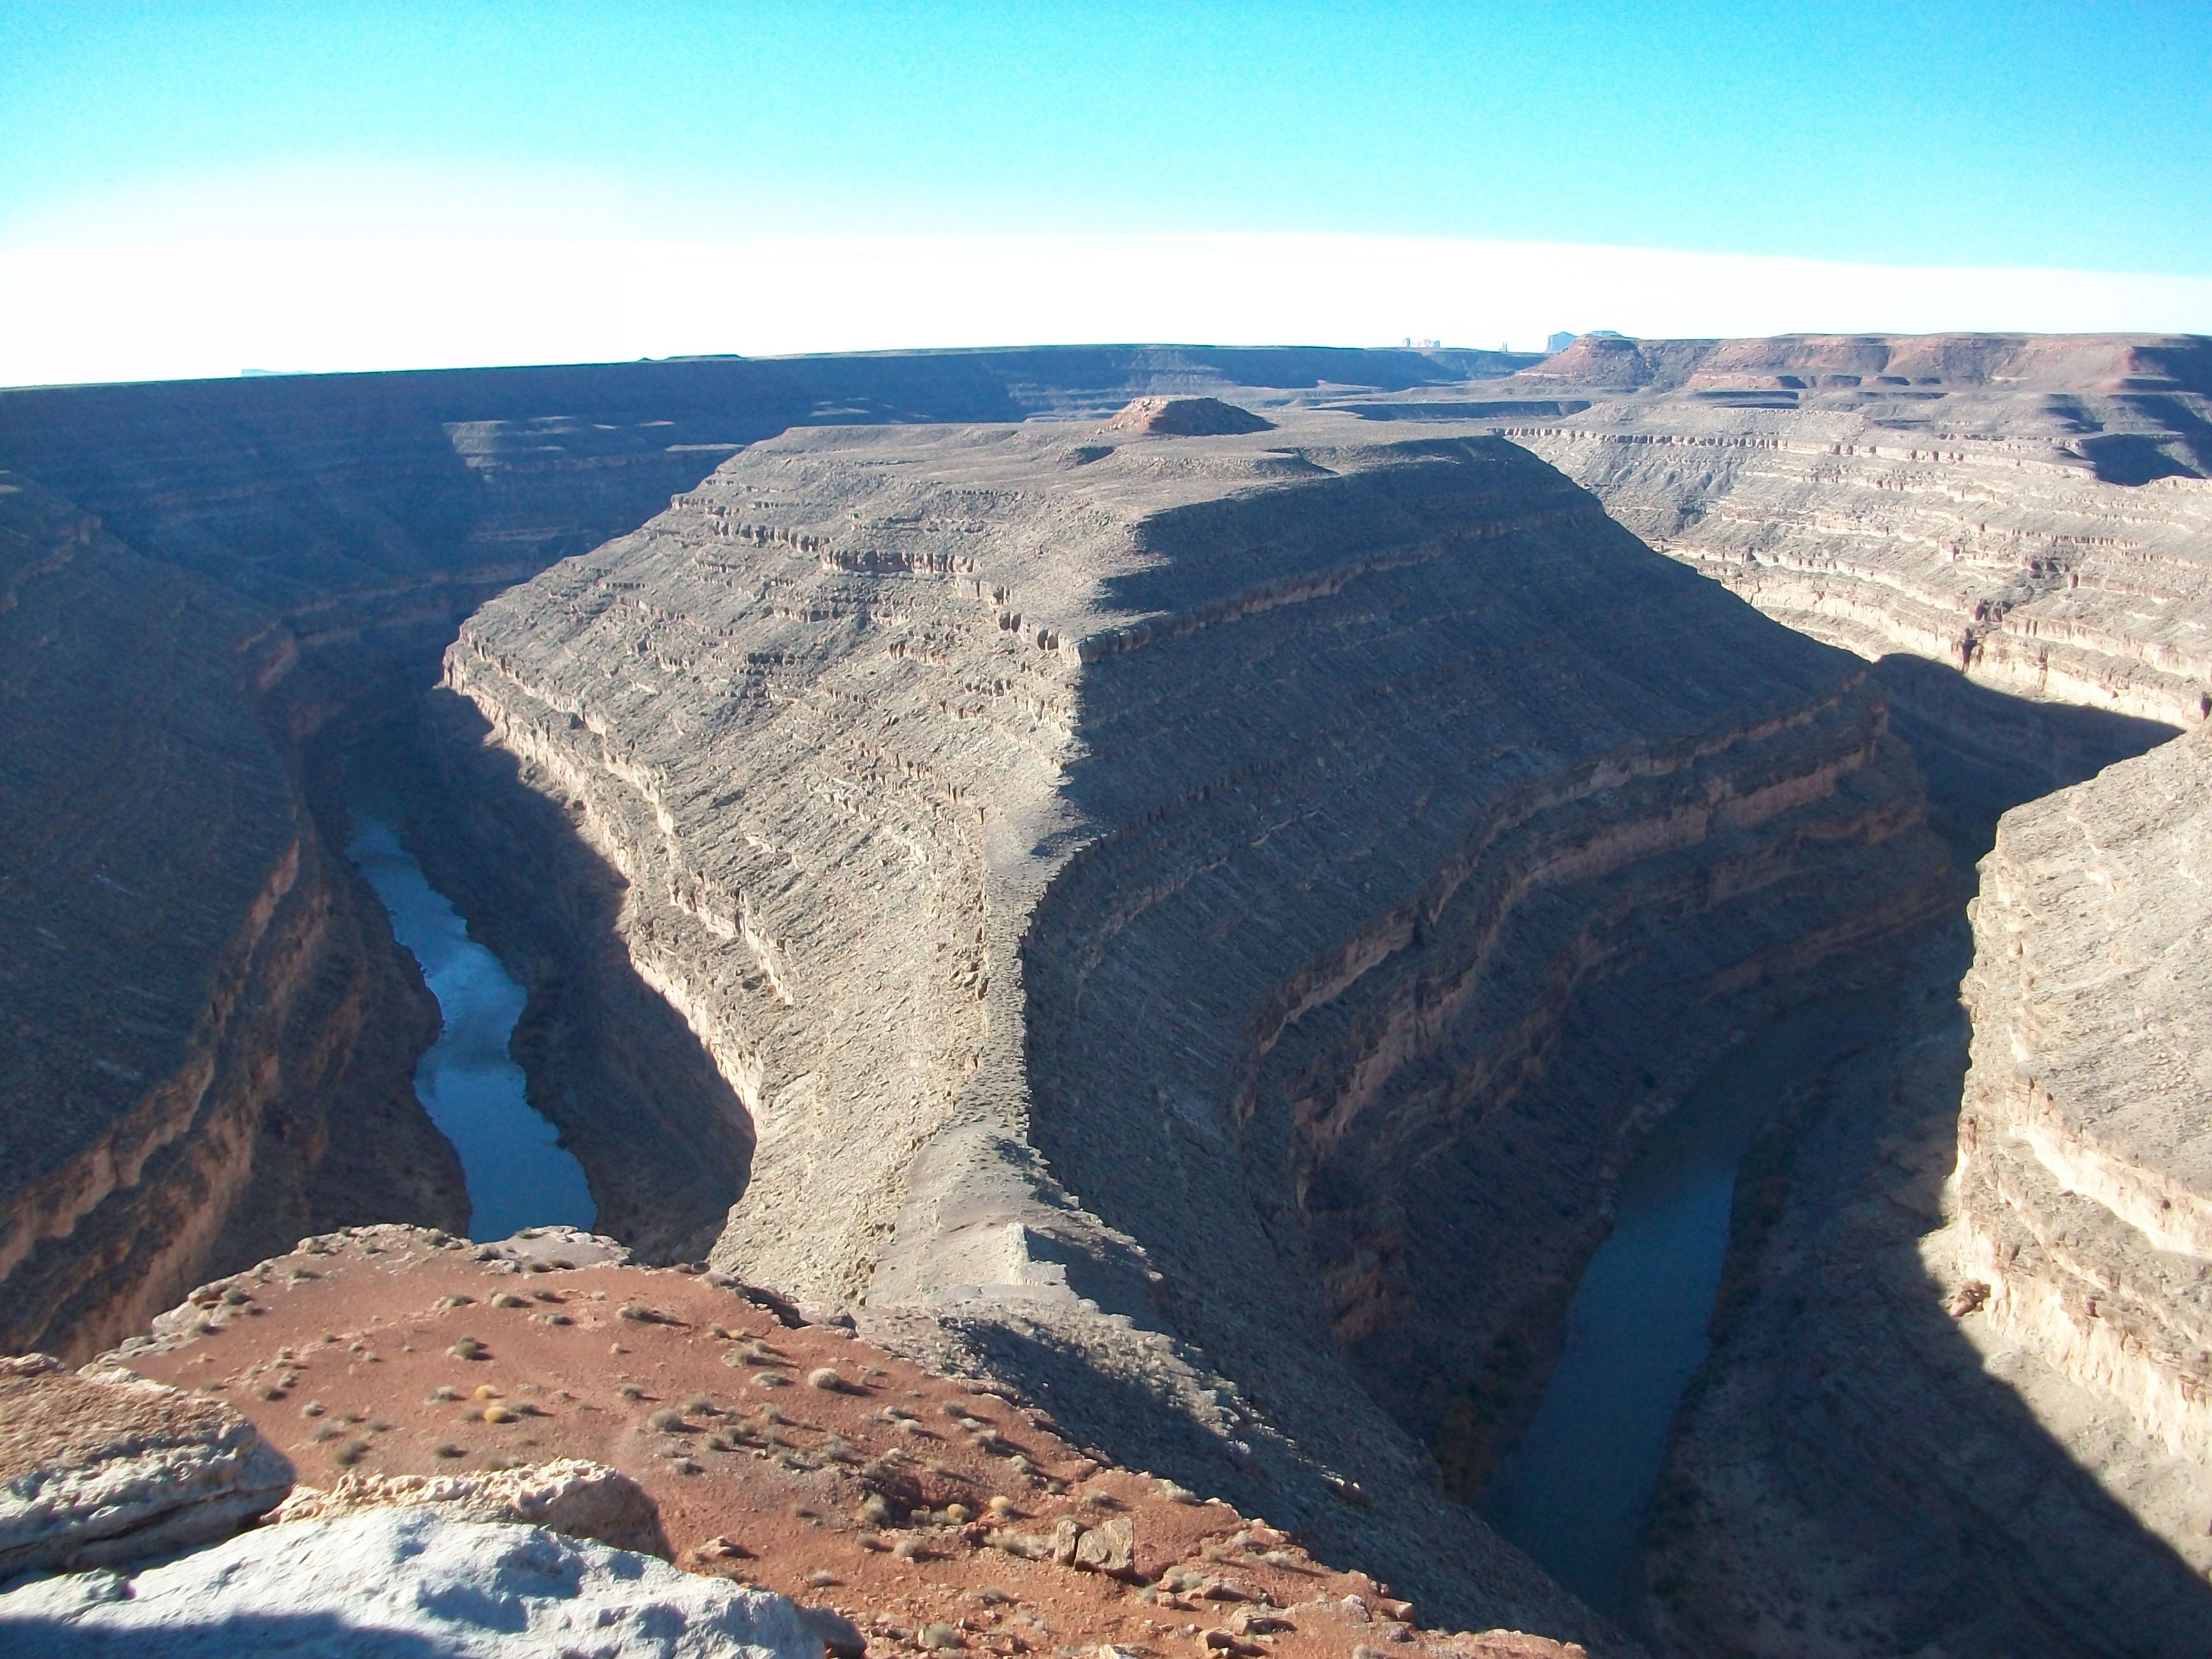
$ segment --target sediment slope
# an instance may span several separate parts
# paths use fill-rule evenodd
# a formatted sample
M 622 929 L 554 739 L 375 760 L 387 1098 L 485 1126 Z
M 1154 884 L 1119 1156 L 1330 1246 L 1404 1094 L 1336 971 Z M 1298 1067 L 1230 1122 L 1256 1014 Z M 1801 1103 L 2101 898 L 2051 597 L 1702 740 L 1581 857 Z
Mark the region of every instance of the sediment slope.
M 488 728 L 478 757 L 559 806 L 622 890 L 614 925 L 635 971 L 685 1014 L 757 1127 L 750 1182 L 715 1251 L 718 1263 L 802 1297 L 855 1305 L 885 1340 L 1066 1384 L 1102 1444 L 1295 1520 L 1473 1620 L 1547 1594 L 1433 1488 L 1416 1442 L 1454 1420 L 1468 1463 L 1483 1455 L 1463 1392 L 1507 1330 L 1556 1304 L 1603 1227 L 1611 1182 L 1640 1130 L 1759 1010 L 1878 966 L 1888 941 L 1933 913 L 1944 868 L 1912 770 L 1860 665 L 1776 628 L 1622 533 L 1589 497 L 1512 447 L 1474 438 L 1376 444 L 1352 418 L 1279 411 L 1277 430 L 1195 438 L 1040 427 L 793 432 L 737 457 L 650 525 L 491 603 L 447 654 L 447 682 Z

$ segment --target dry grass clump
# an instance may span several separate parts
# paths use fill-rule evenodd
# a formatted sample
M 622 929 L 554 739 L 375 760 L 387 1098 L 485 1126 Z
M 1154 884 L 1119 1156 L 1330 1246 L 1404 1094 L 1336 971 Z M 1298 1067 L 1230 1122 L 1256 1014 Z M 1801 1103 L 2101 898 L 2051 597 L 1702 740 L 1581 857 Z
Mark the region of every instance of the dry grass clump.
M 481 1343 L 472 1337 L 462 1336 L 447 1351 L 451 1357 L 465 1361 L 477 1361 L 487 1358 L 487 1351 Z

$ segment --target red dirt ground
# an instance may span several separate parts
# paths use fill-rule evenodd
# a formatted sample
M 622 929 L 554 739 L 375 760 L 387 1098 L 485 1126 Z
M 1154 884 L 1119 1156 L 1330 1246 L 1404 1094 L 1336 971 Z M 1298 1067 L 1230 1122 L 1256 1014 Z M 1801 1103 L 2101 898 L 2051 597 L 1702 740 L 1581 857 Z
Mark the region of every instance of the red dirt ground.
M 958 1650 L 992 1655 L 1187 1656 L 1531 1659 L 1582 1651 L 1516 1633 L 1426 1632 L 1371 1578 L 1316 1563 L 1285 1534 L 1138 1472 L 1103 1467 L 1063 1437 L 1048 1417 L 980 1385 L 934 1376 L 829 1324 L 805 1324 L 773 1298 L 696 1272 L 586 1263 L 604 1250 L 561 1233 L 511 1242 L 505 1255 L 418 1230 L 382 1226 L 331 1236 L 204 1290 L 114 1358 L 141 1375 L 226 1400 L 293 1460 L 303 1485 L 328 1485 L 348 1468 L 383 1474 L 449 1473 L 576 1456 L 611 1465 L 636 1479 L 655 1500 L 679 1565 L 737 1578 L 844 1613 L 867 1634 L 869 1659 Z M 1134 1525 L 1134 1562 L 1119 1576 L 1035 1559 L 1064 1517 L 1087 1529 L 1124 1516 Z

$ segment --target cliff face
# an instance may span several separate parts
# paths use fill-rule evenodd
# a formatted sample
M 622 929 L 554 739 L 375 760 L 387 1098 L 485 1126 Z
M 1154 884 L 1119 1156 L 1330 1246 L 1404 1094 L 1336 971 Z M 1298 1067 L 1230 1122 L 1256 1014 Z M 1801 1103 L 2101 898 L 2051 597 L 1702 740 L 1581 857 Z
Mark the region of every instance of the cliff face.
M 1346 416 L 1287 416 L 1277 431 L 1178 438 L 1037 427 L 793 433 L 745 452 L 648 526 L 487 605 L 447 655 L 447 677 L 526 788 L 561 807 L 620 893 L 613 925 L 635 972 L 683 1012 L 757 1130 L 749 1182 L 715 1251 L 717 1262 L 807 1297 L 865 1305 L 872 1327 L 918 1350 L 947 1343 L 1051 1386 L 1120 1454 L 1255 1496 L 1460 1609 L 1497 1619 L 1549 1594 L 1431 1486 L 1413 1435 L 1437 1433 L 1503 1329 L 1557 1297 L 1602 1229 L 1612 1179 L 1640 1131 L 1755 1012 L 1875 965 L 1938 904 L 1944 859 L 1863 667 L 1766 623 L 1627 537 L 1584 495 L 1508 445 L 1462 438 L 1377 445 Z
M 326 848 L 256 714 L 257 683 L 279 659 L 252 607 L 188 574 L 133 556 L 59 497 L 0 474 L 0 941 L 9 1033 L 0 1063 L 0 1160 L 9 1194 L 0 1248 L 0 1346 L 88 1352 L 141 1323 L 221 1255 L 250 1259 L 316 1216 L 398 1213 L 460 1224 L 467 1213 L 456 1160 L 413 1100 L 413 1056 L 436 1034 L 436 1015 L 418 981 L 399 973 L 381 918 Z
M 1649 1559 L 1654 1628 L 1688 1652 L 2197 1651 L 2208 1618 L 2203 1294 L 2186 1241 L 2199 1104 L 2187 1004 L 2199 743 L 2145 749 L 2204 717 L 2212 537 L 2212 349 L 2197 339 L 1940 337 L 1649 343 L 1588 340 L 1511 381 L 1523 398 L 1490 418 L 1589 487 L 1656 545 L 1796 628 L 1871 658 L 1955 848 L 1983 861 L 1973 932 L 1972 1055 L 1946 1016 L 1961 958 L 1929 961 L 1888 1049 L 1819 1081 L 1738 1186 L 1738 1243 L 1717 1352 L 1680 1424 Z M 1375 405 L 1402 422 L 1430 399 L 1417 393 Z
M 14 719 L 0 732 L 4 957 L 23 1041 L 9 1046 L 0 1112 L 9 1158 L 0 1176 L 1 1339 L 83 1352 L 210 1273 L 252 1259 L 314 1227 L 374 1218 L 462 1224 L 458 1171 L 410 1098 L 411 1063 L 436 1031 L 435 1008 L 341 856 L 332 751 L 427 686 L 460 620 L 492 592 L 637 524 L 742 444 L 798 422 L 853 418 L 1017 418 L 1033 410 L 1115 406 L 1137 392 L 1271 378 L 1294 388 L 1322 377 L 1396 388 L 1483 368 L 1481 358 L 1379 353 L 1115 349 L 319 377 L 0 391 L 10 599 L 0 686 Z M 556 941 L 515 940 L 539 1000 L 521 1037 L 551 1076 L 581 1052 L 580 1082 L 651 1091 L 700 1069 L 687 1034 L 622 963 L 604 981 L 565 941 L 605 932 L 556 915 Z M 702 1248 L 742 1179 L 747 1133 L 690 1120 L 699 1149 L 689 1199 L 616 1185 L 600 1200 L 647 1249 Z M 547 1015 L 566 985 L 592 1012 L 582 1022 Z M 513 878 L 528 860 L 493 853 L 486 863 Z M 465 811 L 514 840 L 476 799 Z
M 1976 963 L 1964 990 L 1975 1022 L 1972 1059 L 1960 1130 L 1959 1213 L 1988 1290 L 1989 1322 L 2038 1348 L 2065 1375 L 2120 1405 L 2156 1442 L 2200 1463 L 2212 1462 L 2212 1305 L 2203 1271 L 2212 1251 L 2212 1019 L 2207 1010 L 2205 862 L 2212 841 L 2212 755 L 2197 733 L 2005 817 L 1975 907 Z

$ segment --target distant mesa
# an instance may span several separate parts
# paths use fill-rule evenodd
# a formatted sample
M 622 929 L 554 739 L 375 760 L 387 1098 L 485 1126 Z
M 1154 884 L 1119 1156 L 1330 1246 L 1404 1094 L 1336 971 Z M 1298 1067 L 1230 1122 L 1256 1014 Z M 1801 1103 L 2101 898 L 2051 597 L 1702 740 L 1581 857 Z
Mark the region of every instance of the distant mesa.
M 1106 424 L 1112 429 L 1171 436 L 1207 436 L 1231 435 L 1273 429 L 1273 423 L 1247 410 L 1210 397 L 1178 398 L 1153 396 L 1137 398 L 1127 404 Z
M 1556 355 L 1575 344 L 1579 338 L 1620 340 L 1628 337 L 1612 330 L 1591 330 L 1579 334 L 1573 331 L 1563 331 L 1553 333 L 1547 337 L 1546 349 L 1548 354 Z

